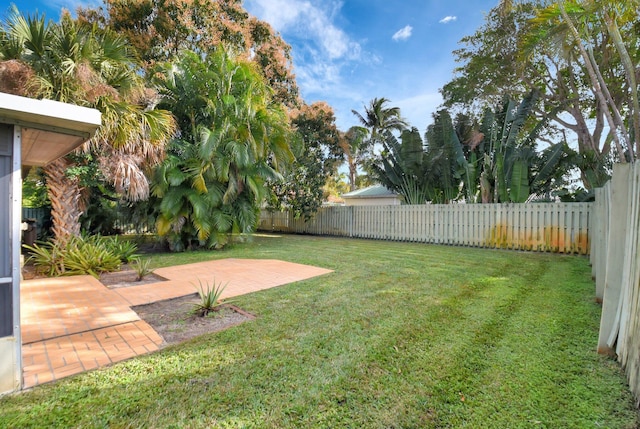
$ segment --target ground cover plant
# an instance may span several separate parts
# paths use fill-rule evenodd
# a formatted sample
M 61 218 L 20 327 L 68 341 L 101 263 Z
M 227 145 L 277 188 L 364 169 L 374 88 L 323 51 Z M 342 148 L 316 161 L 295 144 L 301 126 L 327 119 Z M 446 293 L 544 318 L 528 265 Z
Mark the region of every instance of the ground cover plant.
M 403 243 L 296 236 L 258 236 L 250 243 L 235 244 L 220 252 L 194 252 L 152 255 L 154 267 L 229 257 L 280 259 L 334 269 L 332 274 L 236 298 L 233 303 L 258 316 L 256 320 L 144 356 L 0 400 L 0 427 L 197 427 L 316 428 L 321 427 L 408 428 L 635 428 L 639 419 L 621 370 L 614 360 L 595 354 L 600 308 L 594 301 L 594 288 L 587 259 L 579 257 Z

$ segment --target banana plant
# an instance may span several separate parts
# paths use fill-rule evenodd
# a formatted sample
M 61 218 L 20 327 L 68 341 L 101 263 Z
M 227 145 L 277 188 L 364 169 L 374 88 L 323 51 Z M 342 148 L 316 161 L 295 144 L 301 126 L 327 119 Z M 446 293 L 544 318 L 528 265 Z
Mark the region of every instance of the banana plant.
M 406 204 L 424 204 L 429 198 L 432 193 L 432 189 L 426 179 L 427 167 L 422 139 L 416 128 L 402 131 L 400 142 L 389 130 L 383 131 L 383 150 L 379 159 L 372 163 L 371 170 L 374 177 L 389 189 L 402 195 Z

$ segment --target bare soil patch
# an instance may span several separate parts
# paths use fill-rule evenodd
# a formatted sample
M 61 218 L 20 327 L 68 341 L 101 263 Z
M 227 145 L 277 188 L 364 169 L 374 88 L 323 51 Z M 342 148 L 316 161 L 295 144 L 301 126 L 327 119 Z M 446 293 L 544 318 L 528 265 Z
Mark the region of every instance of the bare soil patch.
M 135 312 L 161 335 L 167 344 L 176 344 L 201 335 L 219 331 L 242 323 L 246 321 L 255 319 L 255 316 L 229 304 L 221 306 L 219 310 L 204 317 L 195 316 L 193 309 L 199 298 L 197 294 L 182 297 L 139 306 L 131 307 Z
M 139 280 L 137 278 L 138 275 L 136 271 L 132 270 L 126 270 L 104 273 L 101 274 L 99 279 L 102 284 L 110 288 L 115 288 L 133 286 L 137 286 L 145 284 L 161 282 L 168 280 L 154 273 L 146 275 L 143 279 Z

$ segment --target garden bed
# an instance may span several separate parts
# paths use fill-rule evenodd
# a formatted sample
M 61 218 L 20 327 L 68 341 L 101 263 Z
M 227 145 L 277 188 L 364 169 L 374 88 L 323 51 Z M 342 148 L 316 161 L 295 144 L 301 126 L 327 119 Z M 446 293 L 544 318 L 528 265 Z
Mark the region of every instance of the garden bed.
M 246 321 L 255 319 L 255 316 L 232 305 L 222 305 L 219 309 L 203 317 L 195 315 L 193 309 L 200 300 L 197 294 L 186 296 L 144 305 L 131 308 L 160 334 L 168 345 L 179 343 L 204 334 L 215 332 L 240 324 Z

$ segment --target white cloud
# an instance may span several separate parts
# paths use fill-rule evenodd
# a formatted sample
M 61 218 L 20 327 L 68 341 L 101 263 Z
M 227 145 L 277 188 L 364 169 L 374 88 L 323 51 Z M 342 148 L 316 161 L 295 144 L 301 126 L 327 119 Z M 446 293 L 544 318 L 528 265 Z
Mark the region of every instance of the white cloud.
M 411 38 L 413 28 L 409 25 L 408 25 L 403 28 L 397 31 L 391 38 L 395 41 L 407 40 L 410 36 Z
M 348 99 L 354 97 L 352 85 L 346 85 L 345 71 L 348 67 L 380 61 L 379 57 L 372 55 L 364 55 L 361 46 L 363 42 L 353 40 L 337 23 L 340 19 L 343 2 L 339 0 L 245 0 L 245 8 L 253 15 L 271 24 L 293 47 L 294 74 L 302 96 L 309 102 L 318 97 L 325 100 L 337 98 Z M 333 106 L 338 110 L 339 106 Z
M 451 23 L 449 22 L 455 21 L 457 20 L 457 16 L 447 16 L 445 17 L 439 21 L 439 23 L 446 24 Z
M 333 17 L 343 4 L 336 2 L 314 2 L 307 0 L 248 0 L 245 6 L 261 19 L 267 21 L 278 31 L 282 33 L 292 33 L 302 39 L 306 39 L 321 47 L 325 54 L 332 60 L 344 58 L 351 59 L 359 58 L 361 51 L 360 44 L 350 39 L 347 34 L 333 23 Z
M 72 16 L 76 16 L 76 10 L 78 7 L 87 8 L 97 8 L 103 5 L 102 1 L 98 0 L 49 0 L 47 4 L 49 8 L 57 10 L 57 12 L 61 12 L 61 9 L 64 8 L 70 11 Z M 47 16 L 47 18 L 51 18 L 58 21 L 58 16 Z

